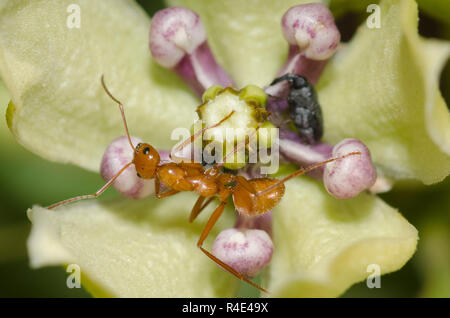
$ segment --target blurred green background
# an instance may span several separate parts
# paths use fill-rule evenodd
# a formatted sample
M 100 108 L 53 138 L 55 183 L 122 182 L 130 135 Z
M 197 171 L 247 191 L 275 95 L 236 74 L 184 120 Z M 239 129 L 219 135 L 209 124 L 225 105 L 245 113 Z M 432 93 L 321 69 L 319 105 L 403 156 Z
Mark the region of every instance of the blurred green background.
M 70 289 L 66 287 L 67 275 L 63 267 L 53 267 L 36 270 L 29 269 L 26 248 L 26 240 L 31 227 L 26 215 L 26 210 L 34 204 L 47 205 L 76 195 L 95 192 L 104 182 L 98 174 L 89 172 L 73 166 L 52 163 L 30 153 L 15 142 L 6 125 L 6 121 L 2 118 L 0 125 L 0 297 L 91 297 L 84 289 Z M 390 193 L 382 195 L 383 199 L 402 213 L 419 231 L 420 240 L 416 254 L 400 271 L 381 277 L 381 289 L 368 289 L 365 282 L 353 286 L 342 297 L 450 297 L 450 177 L 443 182 L 427 188 L 416 182 L 400 182 Z M 423 36 L 450 40 L 450 14 L 438 6 L 448 0 L 435 1 L 419 0 L 420 8 L 419 29 Z M 338 26 L 341 31 L 344 42 L 349 40 L 356 28 L 367 16 L 365 9 L 366 5 L 377 1 L 357 1 L 352 11 L 339 11 L 341 1 L 331 1 L 331 8 L 336 13 Z M 450 63 L 447 63 L 441 77 L 441 89 L 448 106 L 450 103 Z M 143 1 L 137 1 L 151 14 L 164 6 L 162 1 Z M 9 100 L 7 91 L 0 81 L 0 112 L 4 114 Z M 253 290 L 243 284 L 239 296 L 244 297 L 253 296 Z M 104 196 L 116 196 L 116 191 L 111 189 Z

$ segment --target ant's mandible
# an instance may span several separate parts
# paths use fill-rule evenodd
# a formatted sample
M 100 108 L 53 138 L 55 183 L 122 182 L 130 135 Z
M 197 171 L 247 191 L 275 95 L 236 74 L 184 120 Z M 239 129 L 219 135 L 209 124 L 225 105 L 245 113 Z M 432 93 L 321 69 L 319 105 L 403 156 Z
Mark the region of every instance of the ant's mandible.
M 221 172 L 223 163 L 217 163 L 206 171 L 200 163 L 190 162 L 170 163 L 161 163 L 159 154 L 156 149 L 147 143 L 139 143 L 135 148 L 131 141 L 124 112 L 123 104 L 111 94 L 105 84 L 102 75 L 101 82 L 103 87 L 110 98 L 118 104 L 122 117 L 129 143 L 134 152 L 133 160 L 128 163 L 100 189 L 94 194 L 78 196 L 51 205 L 46 209 L 53 209 L 62 205 L 81 200 L 98 197 L 117 179 L 120 174 L 134 163 L 139 177 L 145 179 L 155 179 L 155 194 L 157 198 L 165 198 L 183 191 L 195 191 L 199 196 L 190 214 L 189 222 L 193 222 L 199 214 L 216 196 L 220 200 L 219 205 L 210 216 L 201 234 L 197 244 L 200 250 L 216 263 L 239 279 L 248 283 L 262 291 L 267 292 L 265 289 L 252 282 L 246 277 L 219 259 L 203 248 L 203 243 L 219 218 L 222 214 L 230 196 L 233 200 L 235 208 L 239 214 L 254 216 L 266 213 L 274 208 L 283 197 L 285 190 L 285 182 L 327 163 L 361 153 L 357 152 L 349 153 L 343 156 L 334 158 L 300 169 L 281 180 L 270 178 L 257 178 L 247 179 L 241 176 Z M 190 143 L 207 129 L 215 128 L 231 117 L 235 113 L 233 111 L 217 123 L 211 126 L 203 128 L 180 145 L 182 147 Z M 225 156 L 223 162 L 230 156 L 247 145 L 250 139 L 236 146 L 233 151 Z M 160 183 L 170 189 L 163 193 L 160 193 Z

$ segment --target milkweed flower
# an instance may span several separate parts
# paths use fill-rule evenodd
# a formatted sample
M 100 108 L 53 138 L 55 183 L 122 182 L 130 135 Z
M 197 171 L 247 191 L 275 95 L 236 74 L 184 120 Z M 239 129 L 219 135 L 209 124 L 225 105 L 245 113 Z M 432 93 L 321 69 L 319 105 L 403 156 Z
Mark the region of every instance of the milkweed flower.
M 100 75 L 105 74 L 110 88 L 125 104 L 128 122 L 132 134 L 160 149 L 171 149 L 171 131 L 177 127 L 189 127 L 193 122 L 198 99 L 177 75 L 157 64 L 148 50 L 149 17 L 132 1 L 79 1 L 81 23 L 79 28 L 67 24 L 69 1 L 41 1 L 3 2 L 0 6 L 0 74 L 12 98 L 6 115 L 8 124 L 17 141 L 31 151 L 49 160 L 74 164 L 98 172 L 103 153 L 111 141 L 123 134 L 121 118 L 112 102 L 105 95 L 99 82 Z M 413 0 L 384 0 L 380 2 L 381 28 L 370 29 L 364 23 L 348 45 L 339 50 L 328 62 L 316 85 L 324 116 L 324 140 L 333 145 L 346 138 L 357 138 L 369 149 L 379 175 L 395 179 L 413 178 L 429 184 L 443 180 L 450 171 L 450 120 L 446 106 L 438 90 L 438 75 L 450 52 L 449 44 L 442 41 L 421 39 L 417 33 L 417 6 Z M 195 245 L 207 216 L 205 211 L 193 225 L 187 222 L 189 207 L 194 204 L 195 195 L 183 193 L 171 198 L 157 200 L 153 197 L 138 200 L 124 199 L 83 201 L 53 211 L 35 205 L 28 213 L 33 226 L 28 242 L 31 267 L 76 263 L 81 267 L 83 286 L 95 296 L 166 297 L 175 296 L 203 297 L 234 296 L 239 282 L 204 256 Z M 338 296 L 353 284 L 366 278 L 368 264 L 379 264 L 382 274 L 400 269 L 415 252 L 418 236 L 416 229 L 397 211 L 372 194 L 362 193 L 352 199 L 342 200 L 330 196 L 322 183 L 308 177 L 299 177 L 287 182 L 285 196 L 273 213 L 272 227 L 273 257 L 263 280 L 271 296 Z M 251 1 L 169 0 L 168 5 L 188 7 L 202 18 L 211 52 L 238 88 L 251 84 L 263 87 L 271 82 L 286 61 L 290 45 L 283 39 L 281 20 L 287 9 L 304 1 Z M 220 221 L 205 244 L 208 248 L 220 231 L 233 226 L 234 213 L 231 209 Z

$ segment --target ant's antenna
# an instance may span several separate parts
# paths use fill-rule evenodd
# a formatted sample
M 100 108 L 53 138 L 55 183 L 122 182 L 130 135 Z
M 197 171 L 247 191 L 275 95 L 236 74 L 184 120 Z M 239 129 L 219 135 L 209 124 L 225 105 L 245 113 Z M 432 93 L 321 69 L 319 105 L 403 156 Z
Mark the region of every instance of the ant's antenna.
M 215 128 L 219 126 L 224 122 L 230 118 L 235 112 L 233 109 L 226 117 L 225 117 L 219 121 L 219 122 L 208 127 L 205 127 L 195 133 L 191 136 L 185 140 L 170 153 L 175 153 L 179 151 L 191 143 L 197 138 L 205 131 L 209 129 Z
M 122 117 L 126 133 L 129 143 L 133 150 L 136 152 L 136 150 L 133 144 L 132 143 L 128 129 L 128 128 L 125 115 L 124 110 L 123 104 L 116 98 L 113 96 L 107 87 L 104 81 L 104 75 L 102 74 L 101 78 L 101 82 L 104 89 L 107 94 L 113 101 L 117 103 L 121 112 Z
M 95 198 L 101 195 L 117 178 L 123 172 L 134 162 L 130 162 L 127 164 L 112 178 L 101 188 L 96 192 L 94 194 L 86 195 L 79 196 L 64 200 L 57 203 L 51 205 L 46 208 L 49 209 L 53 209 L 59 206 L 64 205 L 69 203 L 86 199 Z

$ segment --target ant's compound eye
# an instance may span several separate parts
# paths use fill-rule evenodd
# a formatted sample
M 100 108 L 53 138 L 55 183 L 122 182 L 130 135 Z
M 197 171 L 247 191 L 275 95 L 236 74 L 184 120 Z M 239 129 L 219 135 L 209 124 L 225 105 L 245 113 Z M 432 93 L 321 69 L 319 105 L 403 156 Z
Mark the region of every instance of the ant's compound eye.
M 143 154 L 147 155 L 150 151 L 150 148 L 149 147 L 145 147 L 143 150 Z

